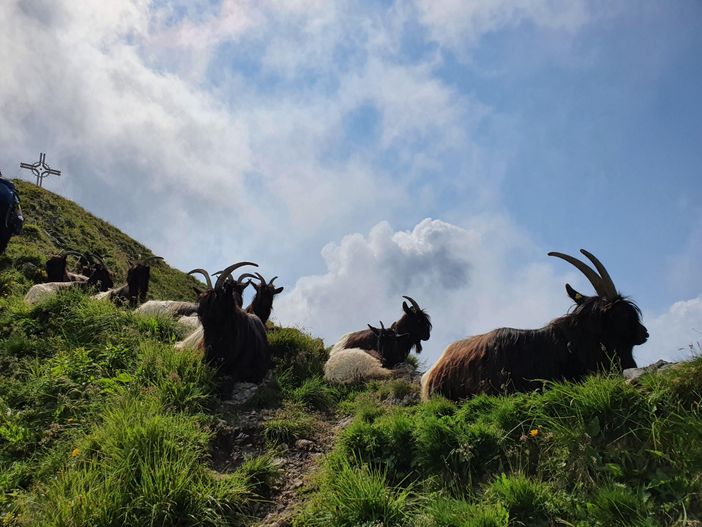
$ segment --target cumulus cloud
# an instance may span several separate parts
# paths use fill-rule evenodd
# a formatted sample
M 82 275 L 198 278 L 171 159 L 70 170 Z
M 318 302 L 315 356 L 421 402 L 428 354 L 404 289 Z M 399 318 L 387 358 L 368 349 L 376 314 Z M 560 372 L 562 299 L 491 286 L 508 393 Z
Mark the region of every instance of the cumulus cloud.
M 324 338 L 327 345 L 331 345 L 343 334 L 382 321 L 387 325 L 401 316 L 402 295 L 412 296 L 432 317 L 434 328 L 421 357 L 427 367 L 431 365 L 449 343 L 464 337 L 482 333 L 498 327 L 537 328 L 566 313 L 571 305 L 562 286 L 567 282 L 586 294 L 593 288 L 580 273 L 561 261 L 551 261 L 539 247 L 505 217 L 492 215 L 474 218 L 462 227 L 433 219 L 425 219 L 408 231 L 396 230 L 387 222 L 378 223 L 365 235 L 358 233 L 347 235 L 338 243 L 327 244 L 321 252 L 327 272 L 303 277 L 277 303 L 273 318 L 282 323 L 303 327 Z M 702 341 L 702 296 L 691 300 L 678 302 L 661 315 L 644 313 L 643 321 L 652 336 L 646 344 L 635 348 L 634 355 L 639 365 L 646 365 L 659 359 L 678 360 L 689 357 L 689 346 Z
M 0 6 L 0 50 L 4 73 L 0 79 L 2 162 L 5 175 L 21 175 L 6 168 L 46 150 L 52 165 L 63 170 L 59 192 L 121 227 L 181 267 L 220 266 L 234 258 L 256 258 L 264 262 L 287 260 L 292 274 L 303 268 L 302 255 L 344 232 L 407 214 L 419 199 L 424 208 L 436 206 L 441 192 L 486 194 L 492 186 L 472 161 L 461 171 L 460 159 L 479 159 L 478 147 L 470 141 L 470 132 L 488 113 L 486 108 L 442 83 L 424 61 L 398 61 L 387 42 L 398 40 L 400 29 L 371 12 L 354 13 L 350 6 L 306 2 L 265 4 L 231 0 L 194 6 L 133 0 L 104 7 L 102 2 L 33 2 L 5 1 Z M 349 149 L 350 119 L 365 107 L 379 116 L 375 139 Z M 202 68 L 203 77 L 187 73 L 194 59 Z M 250 56 L 256 65 L 252 70 L 235 63 Z M 222 48 L 234 65 L 222 64 Z M 460 173 L 445 169 L 448 158 Z M 221 69 L 229 73 L 221 79 L 215 73 Z M 239 42 L 241 50 L 225 47 Z M 257 78 L 262 71 L 274 78 Z
M 644 365 L 660 359 L 671 361 L 687 359 L 693 355 L 702 353 L 702 295 L 695 298 L 674 303 L 668 310 L 658 315 L 646 314 L 644 321 L 652 338 L 641 348 L 636 357 Z
M 423 358 L 428 365 L 437 358 L 445 346 L 454 340 L 506 325 L 518 327 L 538 327 L 564 312 L 569 303 L 563 290 L 563 281 L 577 278 L 569 270 L 561 277 L 557 276 L 541 250 L 503 216 L 487 216 L 473 219 L 464 227 L 426 218 L 409 231 L 395 230 L 386 221 L 375 225 L 366 236 L 357 233 L 346 236 L 337 244 L 329 244 L 321 251 L 326 267 L 326 273 L 300 278 L 290 292 L 281 298 L 273 317 L 284 323 L 304 327 L 323 337 L 329 345 L 347 331 L 365 328 L 367 323 L 377 324 L 380 319 L 387 325 L 401 316 L 402 295 L 413 297 L 432 317 L 434 328 L 430 341 L 424 346 Z

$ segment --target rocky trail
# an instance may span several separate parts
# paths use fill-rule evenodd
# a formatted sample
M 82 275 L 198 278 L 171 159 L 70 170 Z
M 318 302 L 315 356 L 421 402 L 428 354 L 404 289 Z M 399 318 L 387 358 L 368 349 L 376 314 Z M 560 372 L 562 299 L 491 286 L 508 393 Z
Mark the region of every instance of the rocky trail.
M 270 453 L 279 472 L 268 493 L 268 499 L 254 506 L 252 527 L 283 527 L 291 525 L 293 511 L 304 498 L 301 494 L 305 484 L 318 467 L 325 454 L 330 451 L 339 432 L 351 422 L 351 418 L 334 413 L 310 412 L 314 417 L 315 431 L 308 437 L 299 438 L 287 444 L 283 443 L 272 446 L 265 440 L 265 422 L 276 418 L 277 409 L 245 409 L 244 403 L 256 390 L 252 387 L 250 395 L 238 390 L 243 395 L 222 403 L 219 413 L 221 417 L 216 426 L 210 445 L 213 467 L 217 472 L 228 473 L 238 469 L 246 460 Z

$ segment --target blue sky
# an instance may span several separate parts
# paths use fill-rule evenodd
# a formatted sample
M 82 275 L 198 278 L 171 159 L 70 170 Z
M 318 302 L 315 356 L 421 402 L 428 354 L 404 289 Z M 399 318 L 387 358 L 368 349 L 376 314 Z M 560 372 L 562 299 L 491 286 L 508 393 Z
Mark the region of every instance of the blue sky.
M 575 254 L 583 246 L 604 260 L 621 291 L 638 301 L 653 339 L 635 353 L 640 362 L 683 356 L 681 348 L 702 338 L 702 176 L 702 103 L 702 4 L 696 1 L 417 0 L 377 2 L 304 0 L 124 1 L 10 0 L 0 6 L 0 55 L 5 71 L 0 83 L 0 167 L 5 175 L 23 177 L 17 163 L 34 159 L 41 150 L 65 175 L 46 184 L 143 241 L 179 268 L 205 267 L 216 271 L 233 260 L 256 259 L 265 275 L 279 275 L 286 289 L 273 315 L 282 323 L 300 325 L 332 343 L 341 333 L 400 316 L 401 295 L 413 295 L 435 318 L 435 331 L 424 353 L 428 365 L 451 340 L 502 326 L 538 327 L 570 307 L 562 286 L 567 279 L 587 293 L 591 286 L 564 262 L 545 256 L 550 249 Z

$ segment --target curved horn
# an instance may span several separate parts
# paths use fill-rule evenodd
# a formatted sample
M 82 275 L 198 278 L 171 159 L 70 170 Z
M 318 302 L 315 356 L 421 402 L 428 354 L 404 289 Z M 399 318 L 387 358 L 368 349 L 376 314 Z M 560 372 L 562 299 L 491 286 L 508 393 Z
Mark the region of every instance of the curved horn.
M 103 259 L 99 254 L 90 252 L 86 254 L 88 254 L 90 259 L 95 263 L 96 259 L 104 268 L 108 268 L 107 267 Z
M 212 282 L 210 276 L 206 270 L 199 268 L 197 268 L 192 270 L 187 273 L 189 275 L 196 273 L 203 275 L 206 280 L 206 282 L 208 289 L 212 289 Z
M 243 261 L 244 262 L 239 262 L 231 265 L 224 269 L 219 276 L 214 286 L 215 289 L 220 286 L 233 271 L 240 267 L 247 265 L 251 265 L 257 267 L 259 265 L 253 262 Z
M 244 273 L 237 278 L 237 282 L 242 283 L 242 281 L 246 278 L 257 278 L 254 274 L 248 273 Z
M 257 272 L 255 272 L 255 274 L 260 281 L 262 286 L 268 285 L 267 284 L 265 278 L 259 273 Z
M 67 257 L 69 255 L 77 256 L 79 257 L 83 255 L 83 254 L 77 251 L 73 250 L 65 250 L 61 252 L 59 256 L 63 257 Z
M 603 264 L 592 254 L 585 249 L 581 249 L 580 252 L 586 256 L 594 265 L 602 279 L 603 286 L 604 286 L 608 293 L 607 297 L 613 298 L 617 295 L 616 288 L 609 274 Z
M 380 322 L 381 330 L 382 331 L 383 331 L 384 333 L 385 329 L 384 325 L 382 321 L 378 321 Z
M 274 276 L 268 283 L 269 287 L 271 285 L 273 285 L 274 280 L 278 278 L 278 276 Z
M 408 296 L 404 296 L 402 297 L 406 299 L 410 302 L 417 312 L 420 312 L 421 310 L 421 309 L 415 300 Z
M 563 253 L 557 252 L 549 252 L 548 255 L 558 257 L 570 263 L 581 271 L 591 283 L 599 296 L 607 297 L 607 289 L 602 285 L 602 280 L 593 269 L 583 262 L 573 257 Z
M 164 260 L 164 258 L 159 256 L 150 256 L 140 261 L 141 264 L 146 265 L 148 262 L 156 260 Z

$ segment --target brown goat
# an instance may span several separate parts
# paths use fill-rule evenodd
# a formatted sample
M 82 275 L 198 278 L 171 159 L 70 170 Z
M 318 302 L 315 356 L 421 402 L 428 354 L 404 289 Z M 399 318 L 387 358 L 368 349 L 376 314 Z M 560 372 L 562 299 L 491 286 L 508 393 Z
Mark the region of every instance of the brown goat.
M 421 342 L 429 339 L 432 326 L 429 315 L 421 309 L 415 300 L 407 296 L 402 296 L 411 303 L 411 308 L 404 300 L 402 306 L 404 312 L 401 318 L 393 323 L 390 328 L 398 334 L 410 334 L 407 338 L 402 339 L 401 344 L 395 348 L 393 352 L 382 358 L 383 366 L 387 368 L 391 368 L 407 359 L 413 345 L 417 353 L 421 353 Z M 346 334 L 331 348 L 330 355 L 345 349 L 357 348 L 370 351 L 376 349 L 377 341 L 377 336 L 370 328 Z
M 566 284 L 567 293 L 577 303 L 572 312 L 554 320 L 543 328 L 530 330 L 503 328 L 455 342 L 449 345 L 438 360 L 422 378 L 422 397 L 426 399 L 435 393 L 456 401 L 480 393 L 495 394 L 530 390 L 541 386 L 543 380 L 580 380 L 589 373 L 608 369 L 613 365 L 619 368 L 636 367 L 633 357 L 633 346 L 642 344 L 648 339 L 648 332 L 640 322 L 640 312 L 636 305 L 619 294 L 604 266 L 589 252 L 580 250 L 593 263 L 599 274 L 583 262 L 563 253 L 552 252 L 548 254 L 566 260 L 583 272 L 595 289 L 597 296 L 585 297 Z

